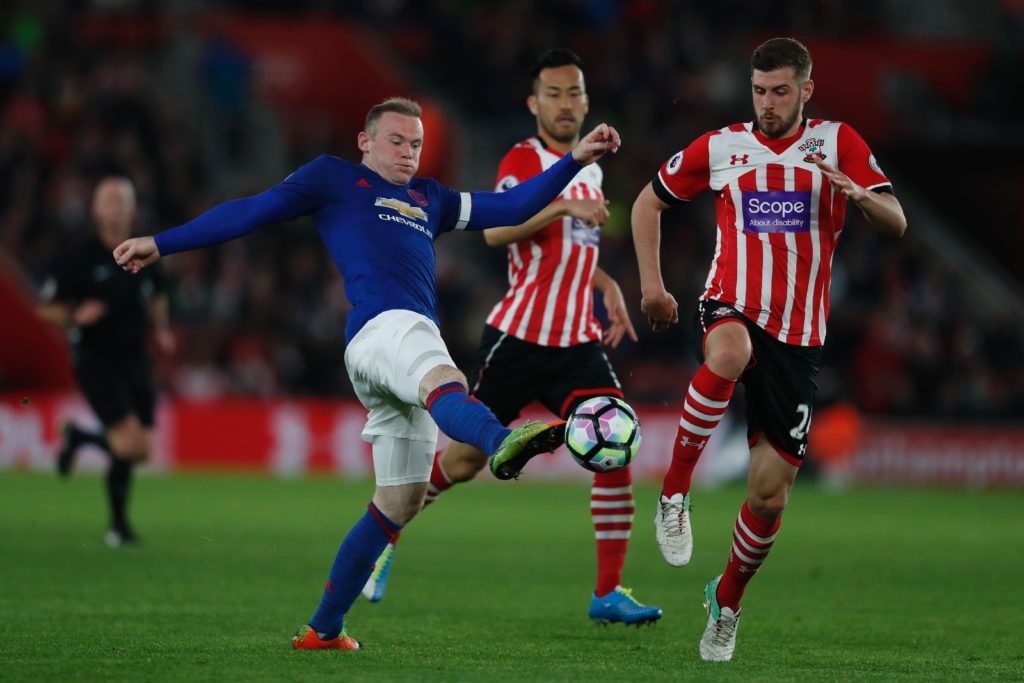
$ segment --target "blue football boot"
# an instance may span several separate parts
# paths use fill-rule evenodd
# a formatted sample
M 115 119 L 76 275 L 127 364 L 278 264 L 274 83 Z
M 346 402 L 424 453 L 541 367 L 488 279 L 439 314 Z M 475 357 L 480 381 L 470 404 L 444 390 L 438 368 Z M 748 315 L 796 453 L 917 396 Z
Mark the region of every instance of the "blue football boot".
M 632 590 L 618 585 L 615 590 L 602 597 L 593 594 L 589 609 L 589 617 L 596 623 L 604 625 L 612 623 L 623 623 L 629 625 L 653 624 L 662 617 L 662 610 L 658 607 L 642 605 L 632 595 Z

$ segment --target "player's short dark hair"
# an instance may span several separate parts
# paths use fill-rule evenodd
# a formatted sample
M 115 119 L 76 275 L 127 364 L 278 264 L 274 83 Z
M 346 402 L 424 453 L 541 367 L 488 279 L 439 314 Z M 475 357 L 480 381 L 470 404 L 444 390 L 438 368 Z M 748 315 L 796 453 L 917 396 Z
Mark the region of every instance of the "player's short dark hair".
M 751 69 L 766 72 L 772 71 L 791 66 L 798 81 L 805 81 L 810 78 L 812 66 L 811 56 L 807 48 L 794 38 L 773 38 L 763 43 L 755 49 L 751 57 Z
M 391 112 L 412 117 L 420 117 L 422 114 L 422 108 L 418 103 L 410 99 L 401 97 L 393 97 L 387 99 L 371 108 L 367 113 L 364 125 L 364 131 L 371 137 L 375 136 L 378 121 L 383 114 L 387 112 Z
M 535 95 L 539 84 L 539 75 L 544 69 L 572 65 L 579 67 L 582 70 L 585 65 L 583 60 L 575 52 L 570 49 L 562 47 L 548 49 L 538 58 L 531 69 L 530 74 L 532 84 L 531 89 Z

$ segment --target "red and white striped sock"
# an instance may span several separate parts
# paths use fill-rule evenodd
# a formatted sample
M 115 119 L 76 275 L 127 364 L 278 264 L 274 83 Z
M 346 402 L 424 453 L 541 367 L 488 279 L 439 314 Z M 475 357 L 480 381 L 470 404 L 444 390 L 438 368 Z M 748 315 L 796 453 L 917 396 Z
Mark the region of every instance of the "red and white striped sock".
M 664 479 L 662 494 L 670 497 L 677 493 L 689 493 L 693 471 L 703 450 L 713 431 L 725 413 L 737 381 L 718 376 L 705 365 L 700 367 L 692 380 L 684 400 L 682 413 L 673 449 L 672 460 Z
M 739 610 L 739 604 L 747 584 L 760 567 L 772 546 L 776 534 L 781 524 L 781 517 L 773 521 L 764 519 L 754 514 L 750 509 L 748 503 L 744 502 L 733 530 L 733 542 L 726 568 L 717 590 L 717 596 L 720 608 L 727 606 L 734 610 Z
M 634 504 L 631 486 L 631 471 L 629 467 L 612 472 L 595 473 L 591 494 L 591 512 L 597 547 L 597 581 L 594 593 L 602 597 L 613 591 L 621 582 L 622 572 L 633 522 Z
M 436 451 L 433 463 L 427 490 L 424 502 L 424 507 L 428 506 L 436 500 L 439 495 L 454 486 L 444 469 L 441 463 L 441 451 Z

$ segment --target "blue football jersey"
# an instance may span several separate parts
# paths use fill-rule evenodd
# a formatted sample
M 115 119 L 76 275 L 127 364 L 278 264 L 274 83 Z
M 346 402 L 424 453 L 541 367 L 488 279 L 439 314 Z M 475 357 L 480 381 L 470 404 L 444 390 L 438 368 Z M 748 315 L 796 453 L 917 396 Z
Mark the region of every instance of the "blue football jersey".
M 323 155 L 299 169 L 274 189 L 294 209 L 311 215 L 323 241 L 344 278 L 346 293 L 353 306 L 346 328 L 346 338 L 351 339 L 365 323 L 380 313 L 392 309 L 412 310 L 437 321 L 437 306 L 434 241 L 441 233 L 452 229 L 458 221 L 461 202 L 459 193 L 431 179 L 413 178 L 407 186 L 394 186 L 366 166 Z
M 345 281 L 346 294 L 353 306 L 345 331 L 349 340 L 372 318 L 386 310 L 403 309 L 420 313 L 437 322 L 434 239 L 446 231 L 522 224 L 554 199 L 582 167 L 569 154 L 544 172 L 506 192 L 457 192 L 431 179 L 414 178 L 405 186 L 392 185 L 367 166 L 324 154 L 300 168 L 278 185 L 258 195 L 226 202 L 184 224 L 154 236 L 161 256 L 235 239 L 266 223 L 284 221 L 310 214 Z

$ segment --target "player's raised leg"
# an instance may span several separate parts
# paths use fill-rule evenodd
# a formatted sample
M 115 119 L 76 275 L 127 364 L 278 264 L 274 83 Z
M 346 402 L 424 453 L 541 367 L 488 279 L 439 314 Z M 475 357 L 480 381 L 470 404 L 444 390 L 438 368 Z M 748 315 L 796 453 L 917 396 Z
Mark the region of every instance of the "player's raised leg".
M 493 475 L 501 480 L 517 479 L 521 471 L 530 460 L 537 455 L 553 451 L 563 444 L 566 424 L 562 419 L 548 422 L 538 422 L 528 421 L 518 427 L 513 429 L 490 458 L 490 468 Z
M 431 416 L 443 432 L 455 440 L 470 444 L 491 455 L 491 471 L 499 479 L 517 478 L 521 470 L 532 458 L 541 453 L 553 451 L 561 445 L 564 437 L 565 420 L 558 420 L 546 423 L 528 422 L 514 429 L 505 428 L 480 401 L 468 395 L 464 375 L 452 366 L 442 365 L 434 368 L 425 376 L 421 385 L 421 396 Z
M 751 344 L 745 324 L 733 318 L 725 318 L 719 322 L 708 324 L 702 319 L 701 324 L 705 328 L 703 354 L 705 359 L 692 380 L 685 397 L 670 466 L 666 474 L 655 520 L 657 542 L 666 561 L 675 566 L 684 566 L 691 559 L 693 543 L 689 509 L 691 500 L 690 491 L 693 471 L 703 450 L 711 435 L 725 413 L 737 380 L 749 363 L 751 356 Z M 704 318 L 704 305 L 709 302 L 703 302 L 698 315 Z
M 711 581 L 705 589 L 705 603 L 708 613 L 708 622 L 699 647 L 701 658 L 711 661 L 729 661 L 734 651 L 740 611 L 740 601 L 748 583 L 758 571 L 772 547 L 798 468 L 780 456 L 763 435 L 751 450 L 751 463 L 748 482 L 748 498 L 741 508 L 733 529 L 733 540 L 725 572 Z

